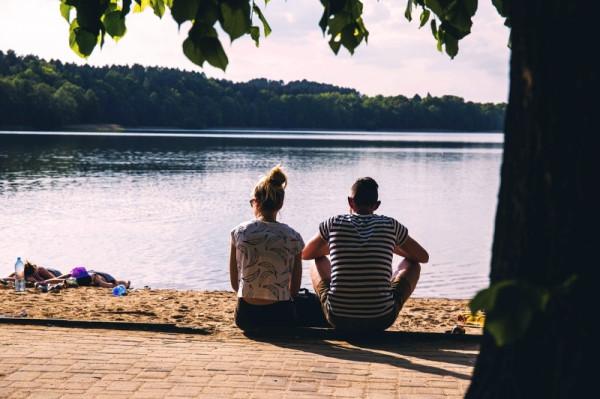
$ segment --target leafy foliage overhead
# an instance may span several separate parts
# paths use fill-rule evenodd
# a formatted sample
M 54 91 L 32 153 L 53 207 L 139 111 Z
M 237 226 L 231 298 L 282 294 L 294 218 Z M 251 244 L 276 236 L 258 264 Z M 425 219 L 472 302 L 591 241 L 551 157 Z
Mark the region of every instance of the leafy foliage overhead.
M 150 7 L 160 19 L 169 8 L 171 15 L 180 27 L 184 22 L 191 21 L 191 27 L 183 44 L 183 53 L 194 63 L 202 67 L 206 62 L 224 71 L 229 63 L 216 29 L 218 25 L 232 41 L 248 34 L 259 46 L 261 34 L 260 25 L 265 38 L 271 33 L 271 28 L 260 7 L 252 0 L 60 0 L 60 12 L 70 25 L 69 44 L 74 52 L 83 57 L 89 56 L 98 44 L 103 45 L 106 34 L 118 41 L 127 32 L 126 17 L 132 12 L 141 12 Z M 407 0 L 405 16 L 411 22 L 414 13 L 420 9 L 419 27 L 429 24 L 438 49 L 443 50 L 452 58 L 458 53 L 458 42 L 470 33 L 473 19 L 479 0 Z M 363 4 L 360 0 L 320 0 L 324 10 L 319 24 L 324 34 L 328 36 L 331 50 L 337 54 L 342 46 L 352 53 L 363 42 L 367 41 L 369 33 L 362 18 Z M 507 15 L 510 0 L 491 0 L 502 16 Z
M 378 130 L 501 130 L 503 123 L 505 104 L 480 104 L 464 101 L 461 97 L 449 96 L 437 97 L 365 96 L 352 89 L 305 81 L 287 83 L 258 79 L 240 83 L 206 78 L 202 73 L 180 71 L 176 69 L 115 66 L 98 68 L 41 60 L 33 56 L 20 57 L 11 51 L 4 53 L 0 50 L 0 126 L 54 128 L 72 124 L 118 124 L 131 127 L 142 126 L 156 126 L 190 128 L 232 127 Z

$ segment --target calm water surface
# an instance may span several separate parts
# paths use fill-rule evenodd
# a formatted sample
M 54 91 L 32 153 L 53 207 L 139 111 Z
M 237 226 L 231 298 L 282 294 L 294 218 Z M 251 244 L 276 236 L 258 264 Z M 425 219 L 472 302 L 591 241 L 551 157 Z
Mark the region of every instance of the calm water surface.
M 289 186 L 280 220 L 291 225 L 308 241 L 317 231 L 318 223 L 326 217 L 347 211 L 346 196 L 353 181 L 360 176 L 372 176 L 379 182 L 381 205 L 379 212 L 397 218 L 430 253 L 430 263 L 424 266 L 415 296 L 466 298 L 487 285 L 502 148 L 501 134 L 418 133 L 302 132 L 228 131 L 149 133 L 142 130 L 131 133 L 80 135 L 76 133 L 50 134 L 18 134 L 0 131 L 0 274 L 10 273 L 17 255 L 66 272 L 76 265 L 107 271 L 120 278 L 131 279 L 136 287 L 195 289 L 228 289 L 228 243 L 231 227 L 253 216 L 247 200 L 258 177 L 280 161 L 288 172 Z M 306 262 L 303 285 L 309 286 Z

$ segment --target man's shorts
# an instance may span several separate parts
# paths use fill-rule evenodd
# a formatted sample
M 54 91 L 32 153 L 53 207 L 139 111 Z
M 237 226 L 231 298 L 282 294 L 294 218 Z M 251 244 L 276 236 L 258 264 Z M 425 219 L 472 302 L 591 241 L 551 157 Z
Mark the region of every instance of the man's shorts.
M 400 278 L 392 281 L 391 285 L 394 301 L 394 307 L 388 314 L 373 318 L 350 318 L 338 316 L 332 313 L 330 309 L 328 298 L 330 287 L 330 280 L 322 280 L 316 288 L 323 312 L 328 323 L 333 327 L 341 330 L 364 331 L 383 331 L 392 325 L 396 319 L 401 309 L 411 294 L 411 286 L 407 279 Z

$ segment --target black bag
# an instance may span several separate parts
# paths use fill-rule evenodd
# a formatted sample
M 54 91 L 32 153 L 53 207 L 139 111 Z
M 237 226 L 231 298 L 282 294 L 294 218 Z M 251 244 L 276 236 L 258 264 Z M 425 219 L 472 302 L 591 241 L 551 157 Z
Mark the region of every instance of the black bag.
M 296 309 L 298 325 L 304 327 L 325 327 L 329 326 L 324 316 L 319 298 L 318 299 L 317 295 L 302 287 L 299 291 L 297 296 L 293 298 Z

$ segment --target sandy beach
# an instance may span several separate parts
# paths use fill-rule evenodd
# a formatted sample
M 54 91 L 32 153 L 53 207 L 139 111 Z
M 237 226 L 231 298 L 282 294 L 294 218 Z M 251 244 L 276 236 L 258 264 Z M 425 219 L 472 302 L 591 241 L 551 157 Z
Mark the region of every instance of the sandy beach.
M 180 326 L 199 327 L 210 330 L 213 335 L 230 336 L 241 334 L 233 322 L 233 313 L 236 301 L 234 292 L 218 291 L 188 291 L 157 289 L 132 289 L 126 297 L 114 297 L 109 289 L 90 287 L 69 288 L 57 293 L 39 293 L 30 287 L 24 295 L 15 294 L 13 288 L 0 288 L 0 317 L 15 317 L 84 320 L 119 321 L 155 323 L 174 323 Z M 471 320 L 465 318 L 468 313 L 466 300 L 431 298 L 411 298 L 405 305 L 391 330 L 434 332 L 445 332 L 458 325 L 463 326 L 467 334 L 481 334 L 481 328 Z

